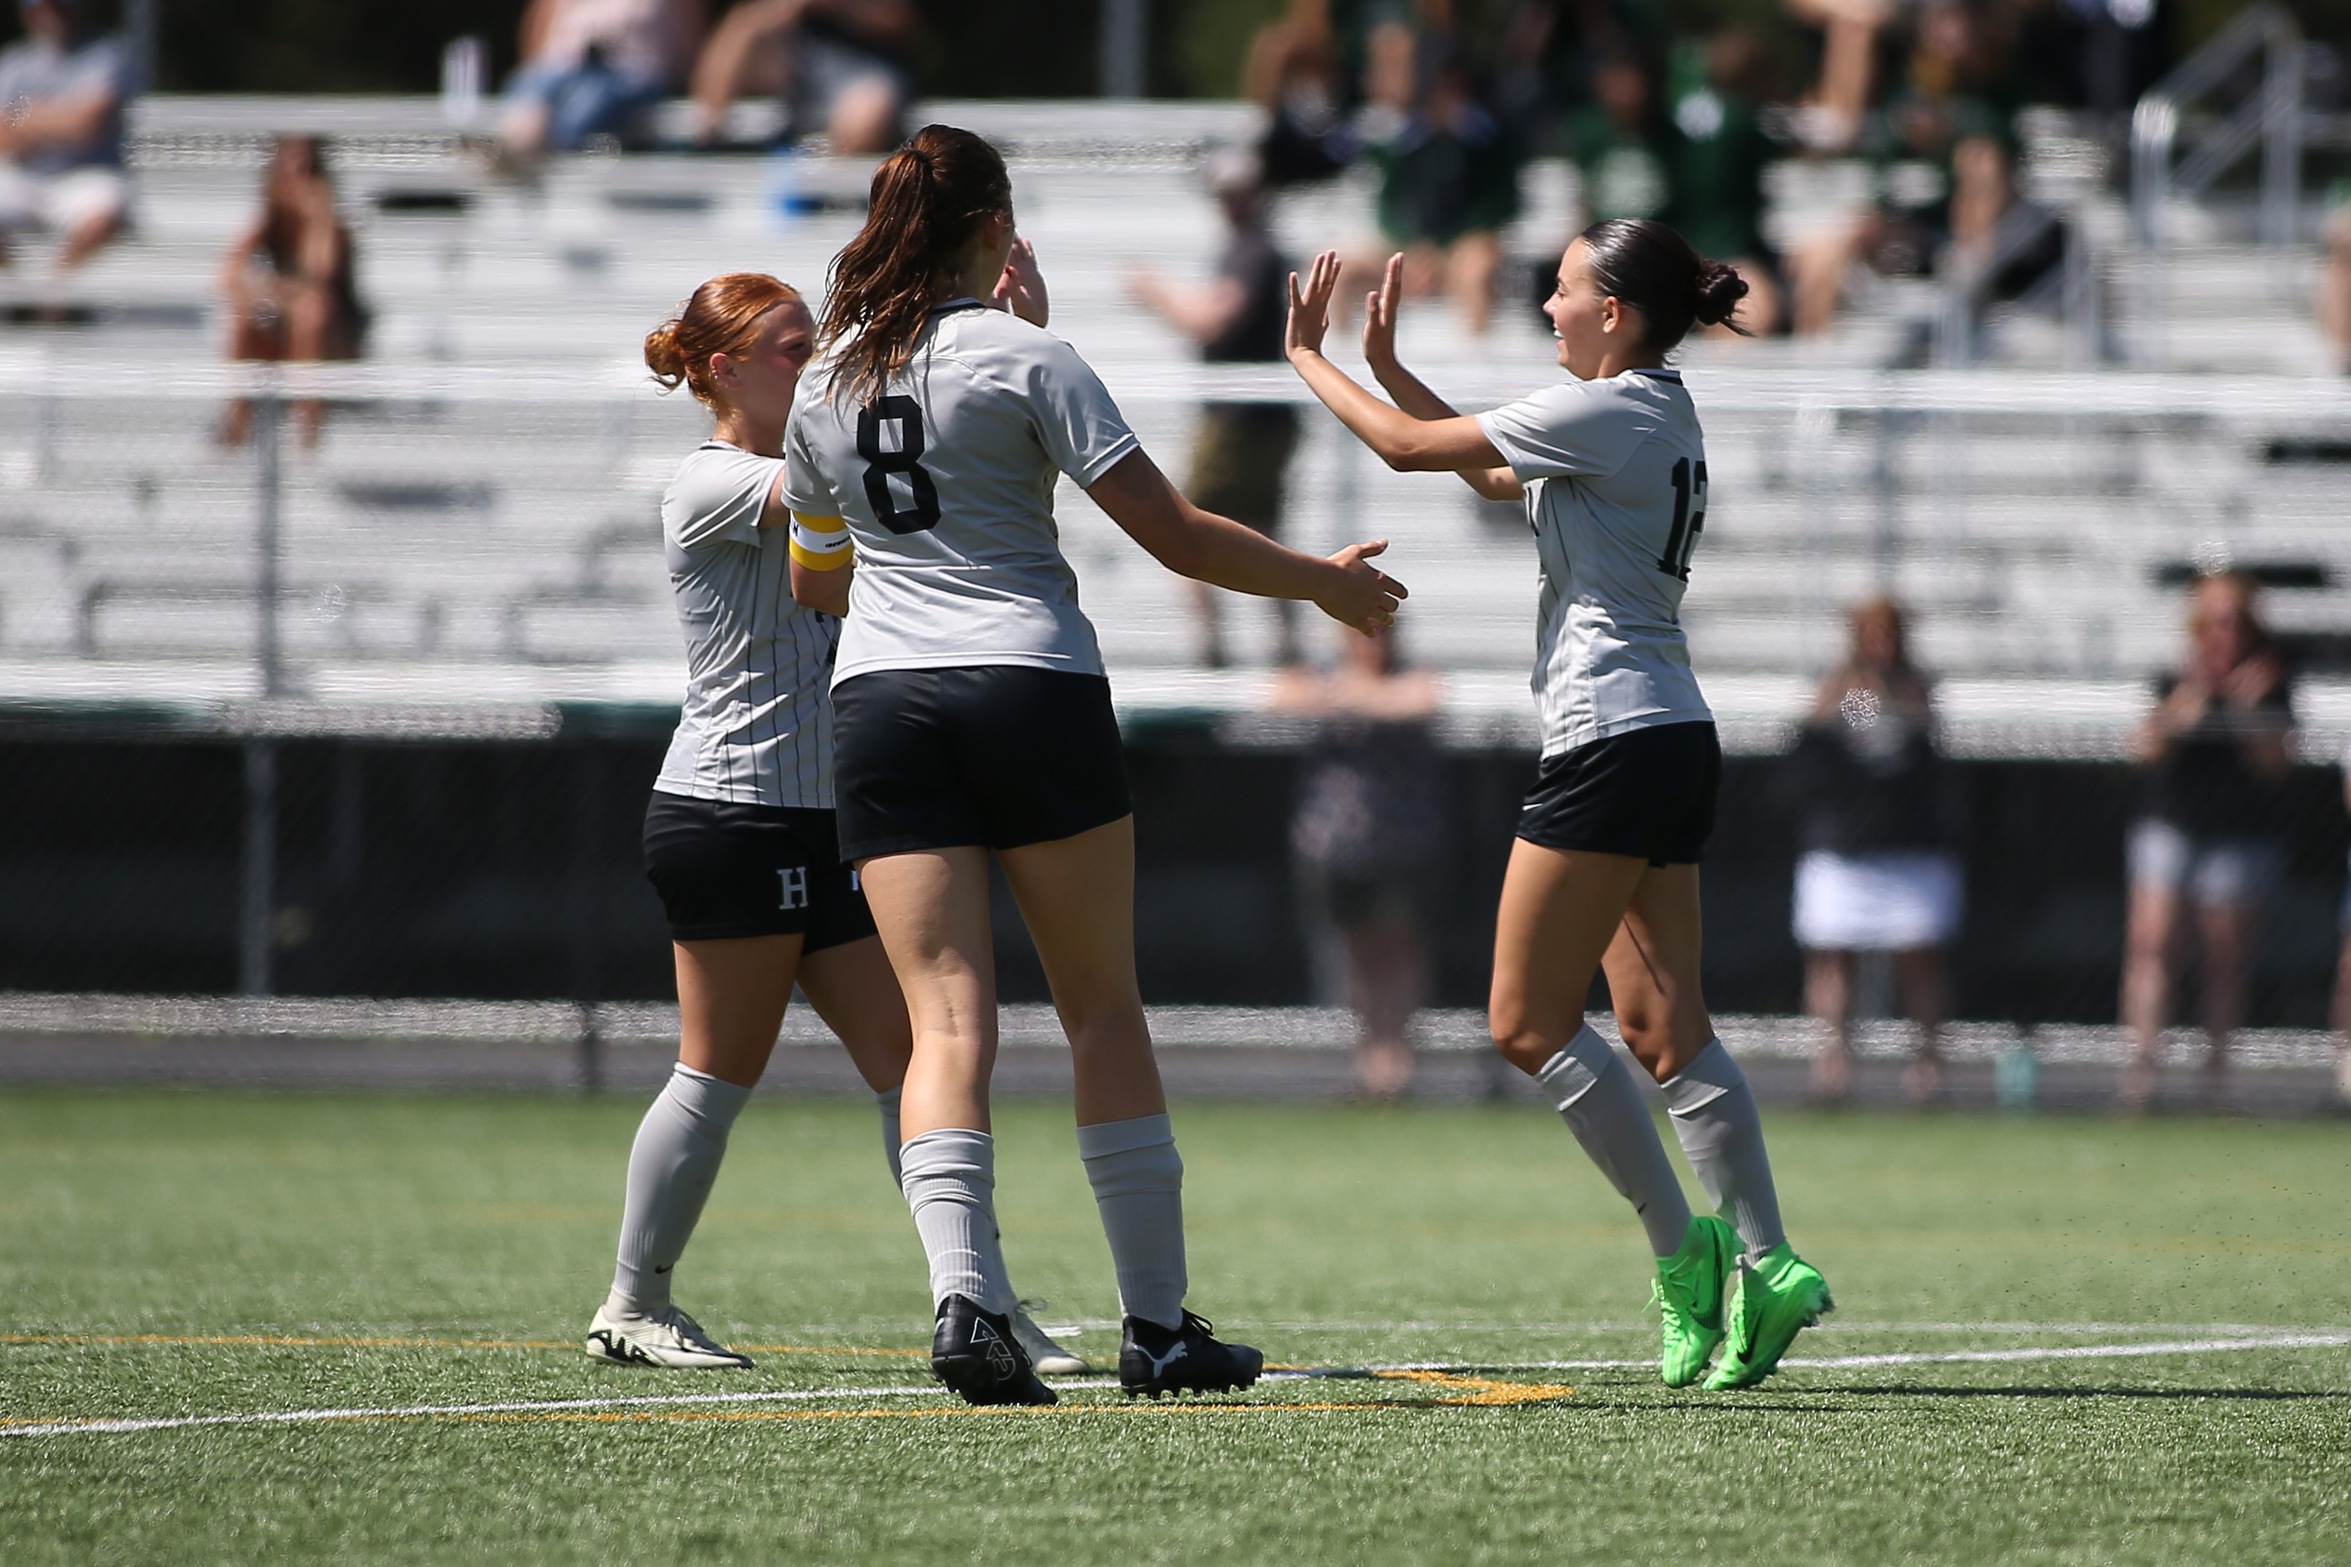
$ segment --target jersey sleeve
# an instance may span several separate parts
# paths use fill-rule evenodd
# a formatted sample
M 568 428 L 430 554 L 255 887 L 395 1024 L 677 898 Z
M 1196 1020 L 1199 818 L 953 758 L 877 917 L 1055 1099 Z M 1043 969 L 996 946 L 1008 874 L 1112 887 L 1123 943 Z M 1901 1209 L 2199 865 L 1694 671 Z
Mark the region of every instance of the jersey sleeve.
M 804 414 L 826 394 L 820 390 L 812 393 L 805 387 L 787 422 L 785 441 L 786 476 L 783 498 L 796 518 L 837 524 L 843 513 L 838 498 L 817 457 Z
M 676 519 L 676 544 L 691 551 L 721 542 L 757 546 L 760 542 L 759 522 L 783 461 L 749 452 L 705 448 L 679 477 L 672 496 Z
M 1090 485 L 1140 445 L 1099 376 L 1072 347 L 1040 329 L 1035 332 L 1036 350 L 1028 359 L 1022 388 L 1039 438 L 1050 460 L 1082 488 Z
M 1605 477 L 1621 468 L 1648 432 L 1648 425 L 1619 401 L 1593 393 L 1584 383 L 1570 382 L 1549 387 L 1476 416 L 1480 427 L 1514 473 L 1522 481 L 1563 476 Z

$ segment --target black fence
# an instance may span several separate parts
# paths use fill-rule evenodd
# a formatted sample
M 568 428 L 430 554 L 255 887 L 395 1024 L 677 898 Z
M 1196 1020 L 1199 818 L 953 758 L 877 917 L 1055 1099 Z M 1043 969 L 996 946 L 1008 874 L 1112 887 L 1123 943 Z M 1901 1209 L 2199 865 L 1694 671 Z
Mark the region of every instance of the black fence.
M 660 909 L 639 868 L 639 822 L 666 731 L 650 719 L 605 716 L 540 739 L 257 738 L 81 724 L 12 724 L 0 731 L 0 989 L 627 1000 L 669 996 L 671 971 Z M 1286 1004 L 1317 1000 L 1312 936 L 1302 928 L 1287 842 L 1299 751 L 1222 743 L 1211 727 L 1168 726 L 1130 738 L 1139 838 L 1139 940 L 1145 996 L 1158 1003 Z M 2112 1021 L 2124 934 L 2124 843 L 2137 781 L 2120 763 L 2009 759 L 1952 763 L 1969 899 L 1952 962 L 1959 1016 L 2024 1023 Z M 1789 928 L 1796 843 L 1786 758 L 1733 757 L 1705 877 L 1709 998 L 1723 1010 L 1789 1012 L 1800 1006 L 1800 958 Z M 2251 1022 L 2322 1027 L 2332 985 L 2348 826 L 2336 770 L 2306 766 L 2287 782 L 2281 819 L 2289 862 L 2261 920 Z M 1446 754 L 1449 844 L 1426 920 L 1437 956 L 1436 1004 L 1476 1007 L 1485 997 L 1494 902 L 1532 756 L 1474 749 Z M 1043 980 L 1008 897 L 999 895 L 999 959 L 1007 999 L 1044 999 Z

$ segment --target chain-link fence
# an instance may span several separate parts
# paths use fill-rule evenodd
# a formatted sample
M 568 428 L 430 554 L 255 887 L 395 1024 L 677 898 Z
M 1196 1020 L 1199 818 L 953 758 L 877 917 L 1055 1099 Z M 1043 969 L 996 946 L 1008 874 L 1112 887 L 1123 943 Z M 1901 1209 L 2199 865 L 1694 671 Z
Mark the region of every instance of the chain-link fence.
M 670 466 L 701 431 L 692 405 L 653 396 L 627 369 L 138 370 L 49 349 L 27 355 L 0 408 L 0 985 L 60 990 L 655 999 L 669 984 L 659 912 L 636 867 L 636 823 L 682 678 L 654 511 Z M 2271 581 L 2270 614 L 2300 665 L 2301 765 L 2275 797 L 2280 870 L 2259 928 L 2251 1009 L 2255 1022 L 2321 1026 L 2332 978 L 2346 829 L 2334 761 L 2351 712 L 2339 665 L 2351 551 L 2339 531 L 2342 392 L 2280 383 L 1978 374 L 1861 378 L 1742 371 L 1720 363 L 1691 370 L 1709 426 L 1712 503 L 1686 609 L 1697 659 L 1733 755 L 1709 876 L 1709 982 L 1724 1007 L 1790 1012 L 1802 998 L 1789 906 L 1805 805 L 1789 753 L 1821 672 L 1843 653 L 1845 607 L 1883 588 L 1910 604 L 1919 661 L 1939 673 L 1953 845 L 1965 865 L 1965 914 L 1951 954 L 1960 1016 L 2090 1023 L 2113 1018 L 2124 922 L 2124 843 L 2142 786 L 2123 755 L 2157 672 L 2179 657 L 2180 581 L 2225 557 Z M 1156 1000 L 1278 1004 L 1318 999 L 1289 856 L 1288 817 L 1312 725 L 1267 714 L 1272 620 L 1235 605 L 1236 670 L 1200 672 L 1178 586 L 1072 492 L 1063 525 L 1128 721 L 1141 822 L 1143 969 Z M 1494 895 L 1534 743 L 1523 681 L 1535 586 L 1523 519 L 1436 476 L 1387 475 L 1317 414 L 1292 471 L 1288 538 L 1308 549 L 1384 534 L 1413 597 L 1406 648 L 1446 677 L 1436 730 L 1449 817 L 1429 918 L 1443 1003 L 1481 1001 Z M 1279 373 L 1199 372 L 1104 357 L 1102 369 L 1149 446 L 1177 477 L 1202 395 L 1297 398 Z M 1522 389 L 1493 368 L 1454 364 L 1430 375 L 1471 405 Z M 1007 990 L 1040 993 L 1007 909 Z M 244 445 L 221 443 L 238 401 L 253 411 Z

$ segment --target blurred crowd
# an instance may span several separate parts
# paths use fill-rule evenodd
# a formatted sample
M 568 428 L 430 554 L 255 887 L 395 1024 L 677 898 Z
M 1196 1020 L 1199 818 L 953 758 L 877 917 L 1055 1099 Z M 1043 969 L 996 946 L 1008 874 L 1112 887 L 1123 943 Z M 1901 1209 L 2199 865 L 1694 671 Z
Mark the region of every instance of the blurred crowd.
M 2122 1109 L 2142 1112 L 2158 1101 L 2165 1033 L 2182 1015 L 2193 1016 L 2205 1038 L 2197 1096 L 2209 1105 L 2226 1104 L 2234 1034 L 2244 1025 L 2263 914 L 2283 876 L 2291 820 L 2283 786 L 2296 761 L 2291 669 L 2261 617 L 2259 589 L 2251 575 L 2225 569 L 2198 577 L 2187 591 L 2185 644 L 2177 667 L 2159 677 L 2130 747 L 2138 788 L 2125 844 L 2126 918 L 2118 1015 L 2131 1046 L 2118 1097 Z M 1963 806 L 1935 740 L 1932 683 L 1909 659 L 1901 607 L 1881 597 L 1855 607 L 1847 659 L 1824 680 L 1785 777 L 1802 838 L 1793 896 L 1794 932 L 1805 955 L 1805 1003 L 1818 1028 L 1813 1091 L 1831 1103 L 1851 1093 L 1856 974 L 1865 960 L 1881 963 L 1895 1004 L 1916 1030 L 1904 1086 L 1915 1101 L 1932 1101 L 1942 1089 L 1941 1030 L 1950 1008 L 1946 954 L 1963 918 Z M 2336 988 L 2337 1102 L 2351 1108 L 2351 896 L 2346 896 Z M 2346 808 L 2351 810 L 2351 756 L 2346 756 Z
M 2062 253 L 2053 219 L 2024 201 L 2017 178 L 2018 110 L 2032 103 L 2087 111 L 2090 125 L 2120 133 L 2120 117 L 2162 71 L 2167 19 L 2151 0 L 1794 0 L 1767 27 L 1739 19 L 1701 27 L 1644 0 L 1514 0 L 1483 30 L 1463 26 L 1452 0 L 1298 0 L 1255 38 L 1246 89 L 1269 115 L 1261 155 L 1274 185 L 1323 179 L 1360 160 L 1377 170 L 1380 239 L 1405 251 L 1413 291 L 1451 294 L 1474 331 L 1520 281 L 1502 277 L 1501 231 L 1518 213 L 1520 168 L 1536 156 L 1566 158 L 1579 174 L 1581 223 L 1616 217 L 1657 217 L 1681 229 L 1702 253 L 1734 262 L 1751 285 L 1747 323 L 1756 332 L 1825 330 L 1857 271 L 1913 275 L 1949 268 L 1980 273 L 1995 296 L 2023 293 Z M 1858 158 L 1870 168 L 1870 195 L 1809 233 L 1777 238 L 1766 231 L 1766 170 L 1787 157 Z
M 1872 276 L 1949 276 L 1986 299 L 2020 298 L 2056 271 L 2066 252 L 2062 221 L 2027 198 L 2019 178 L 2019 111 L 2032 104 L 2080 111 L 2080 127 L 2119 143 L 2129 108 L 2169 65 L 2170 0 L 1780 0 L 1776 13 L 1747 4 L 1668 8 L 1653 0 L 1295 0 L 1250 38 L 1240 85 L 1266 115 L 1255 153 L 1261 188 L 1272 193 L 1365 168 L 1377 191 L 1349 256 L 1360 274 L 1402 249 L 1409 293 L 1448 296 L 1473 334 L 1549 290 L 1541 258 L 1567 234 L 1534 236 L 1536 255 L 1506 256 L 1502 236 L 1521 212 L 1523 172 L 1533 159 L 1561 159 L 1576 171 L 1576 226 L 1616 216 L 1663 218 L 1750 282 L 1741 324 L 1752 333 L 1827 331 L 1852 289 Z M 879 155 L 907 130 L 922 16 L 909 0 L 530 0 L 487 154 L 502 172 L 527 177 L 546 157 L 592 145 L 650 145 L 664 100 L 687 99 L 686 141 L 730 146 L 730 109 L 748 97 L 775 101 L 785 139 L 819 137 L 839 156 Z M 56 266 L 68 271 L 124 228 L 123 109 L 138 87 L 123 40 L 92 28 L 83 0 L 17 0 L 28 38 L 0 55 L 0 244 L 33 229 L 60 235 Z M 1767 221 L 1769 169 L 1786 159 L 1845 159 L 1867 179 L 1793 228 Z M 2351 370 L 2351 185 L 2331 206 L 2317 312 L 2322 331 Z

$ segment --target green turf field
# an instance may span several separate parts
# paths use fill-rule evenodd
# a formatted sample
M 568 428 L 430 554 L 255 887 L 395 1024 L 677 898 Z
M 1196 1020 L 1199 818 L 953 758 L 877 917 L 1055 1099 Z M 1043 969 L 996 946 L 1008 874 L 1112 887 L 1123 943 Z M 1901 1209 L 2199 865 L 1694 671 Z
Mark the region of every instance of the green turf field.
M 1747 1395 L 1668 1393 L 1633 1362 L 1655 1352 L 1638 1230 L 1552 1117 L 1522 1108 L 1181 1107 L 1196 1306 L 1282 1364 L 1368 1373 L 1270 1382 L 1240 1398 L 1127 1409 L 1110 1388 L 1078 1386 L 1057 1411 L 963 1413 L 926 1386 L 927 1298 L 913 1230 L 885 1176 L 868 1107 L 762 1101 L 748 1115 L 677 1294 L 720 1335 L 762 1350 L 756 1373 L 703 1377 L 601 1368 L 572 1347 L 606 1284 L 634 1102 L 33 1093 L 0 1096 L 0 1418 L 0 1503 L 0 1560 L 12 1566 L 154 1561 L 1139 1562 L 2307 1562 L 2351 1559 L 2351 1173 L 2340 1125 L 1776 1115 L 1770 1120 L 1794 1239 L 1830 1276 L 1843 1310 L 1795 1351 L 1810 1361 Z M 1063 1109 L 1020 1104 L 999 1120 L 1001 1210 L 1014 1276 L 1093 1352 L 1115 1353 L 1110 1273 Z M 430 1407 L 692 1397 L 774 1393 L 758 1401 L 429 1412 Z M 299 1420 L 55 1431 L 48 1423 L 269 1413 Z

